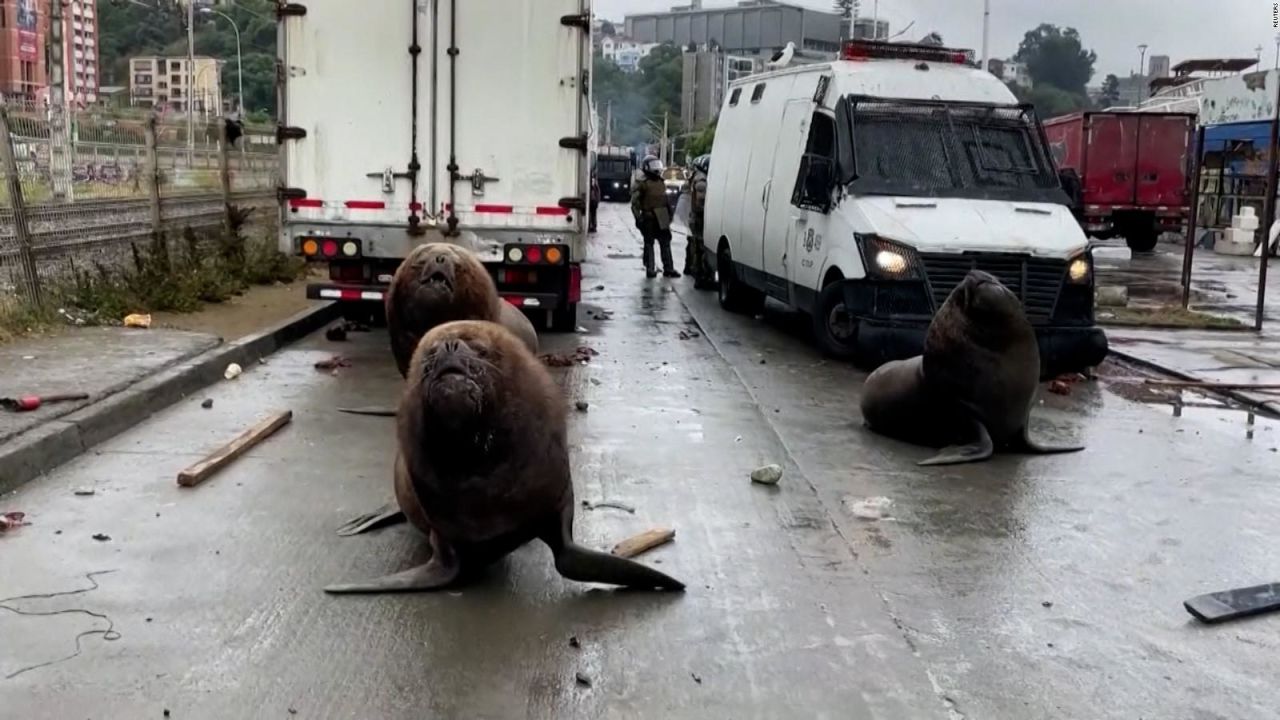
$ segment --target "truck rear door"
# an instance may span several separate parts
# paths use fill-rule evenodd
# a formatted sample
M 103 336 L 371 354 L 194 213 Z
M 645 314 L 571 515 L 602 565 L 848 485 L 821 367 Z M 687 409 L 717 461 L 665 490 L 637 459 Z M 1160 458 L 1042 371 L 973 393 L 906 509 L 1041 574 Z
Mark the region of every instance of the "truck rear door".
M 299 225 L 406 225 L 411 203 L 409 180 L 393 176 L 404 173 L 410 164 L 413 139 L 412 95 L 413 66 L 408 49 L 412 44 L 414 23 L 424 35 L 429 27 L 426 17 L 407 0 L 363 0 L 359 2 L 305 2 L 305 14 L 283 17 L 279 48 L 286 76 L 283 86 L 282 123 L 305 132 L 305 137 L 287 141 L 284 147 L 284 184 L 305 192 L 305 197 L 289 200 L 285 222 Z M 366 246 L 366 254 L 404 255 L 407 245 L 380 252 Z M 425 61 L 419 69 L 420 92 L 429 90 Z M 422 173 L 425 182 L 431 175 Z
M 1138 145 L 1137 162 L 1137 189 L 1136 204 L 1144 206 L 1159 206 L 1178 207 L 1187 203 L 1186 173 L 1193 121 L 1189 116 L 1173 115 L 1140 115 L 1141 127 Z
M 1135 198 L 1140 115 L 1135 114 L 1092 114 L 1087 116 L 1086 125 L 1085 151 L 1087 155 L 1085 176 L 1081 178 L 1086 203 L 1104 205 L 1131 205 L 1135 203 Z
M 496 230 L 531 230 L 551 241 L 579 241 L 585 229 L 582 210 L 564 206 L 563 199 L 586 199 L 587 161 L 584 151 L 561 144 L 580 137 L 585 144 L 589 100 L 584 81 L 590 58 L 589 34 L 571 20 L 586 16 L 586 0 L 439 0 L 439 97 L 436 107 L 439 130 L 437 176 L 442 216 L 456 221 L 464 236 L 470 236 L 472 248 L 487 262 L 501 260 L 502 251 Z M 580 260 L 581 246 L 572 249 L 573 259 Z M 449 164 L 456 163 L 456 176 L 449 173 Z

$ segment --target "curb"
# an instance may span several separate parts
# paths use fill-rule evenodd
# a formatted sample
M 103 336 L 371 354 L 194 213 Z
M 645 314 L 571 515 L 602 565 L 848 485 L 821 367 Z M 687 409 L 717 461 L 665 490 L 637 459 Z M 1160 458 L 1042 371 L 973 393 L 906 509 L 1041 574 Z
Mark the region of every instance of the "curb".
M 1273 399 L 1263 399 L 1238 390 L 1218 390 L 1210 388 L 1196 388 L 1207 393 L 1214 393 L 1228 397 L 1252 410 L 1274 416 L 1280 417 L 1280 401 Z M 1108 353 L 1140 367 L 1186 381 L 1193 382 L 1210 382 L 1198 377 L 1151 361 L 1124 351 L 1118 350 L 1113 346 Z
M 305 310 L 265 330 L 184 360 L 86 407 L 17 435 L 0 447 L 0 495 L 5 494 L 73 459 L 92 447 L 138 424 L 150 416 L 222 379 L 225 368 L 232 361 L 246 367 L 337 319 L 342 312 L 336 302 Z

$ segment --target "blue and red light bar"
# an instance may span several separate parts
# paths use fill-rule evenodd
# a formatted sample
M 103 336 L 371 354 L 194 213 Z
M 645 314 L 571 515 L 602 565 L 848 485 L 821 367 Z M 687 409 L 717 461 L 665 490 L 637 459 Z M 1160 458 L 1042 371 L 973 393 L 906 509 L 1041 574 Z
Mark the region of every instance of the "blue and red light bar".
M 895 59 L 972 65 L 973 61 L 973 51 L 928 45 L 861 40 L 854 40 L 846 43 L 842 49 L 841 60 Z

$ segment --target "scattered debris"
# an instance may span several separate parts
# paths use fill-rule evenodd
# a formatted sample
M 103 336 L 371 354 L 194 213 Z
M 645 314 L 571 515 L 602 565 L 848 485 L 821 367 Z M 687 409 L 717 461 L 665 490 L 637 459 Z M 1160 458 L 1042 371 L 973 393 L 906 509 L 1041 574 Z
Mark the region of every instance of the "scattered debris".
M 152 323 L 152 318 L 150 314 L 130 314 L 125 317 L 123 321 L 124 327 L 134 328 L 149 329 Z
M 580 649 L 581 645 L 580 642 L 576 636 L 571 636 L 568 642 L 570 647 L 577 649 Z
M 78 488 L 74 490 L 74 495 L 79 496 L 91 496 L 95 495 L 95 489 L 91 488 Z
M 242 374 L 243 370 L 239 364 L 235 363 L 231 363 L 227 367 L 224 373 L 224 378 L 227 380 L 234 380 Z
M 699 332 L 690 330 L 689 331 L 681 330 L 678 335 L 680 340 L 688 340 L 697 338 L 701 336 Z
M 602 508 L 610 508 L 619 510 L 633 514 L 636 512 L 636 507 L 617 501 L 606 501 L 594 502 L 583 500 L 582 506 L 590 510 Z
M 170 710 L 166 708 L 166 709 L 163 710 L 163 716 L 166 717 L 170 717 Z
M 92 539 L 96 541 L 103 542 L 110 541 L 111 537 L 103 533 L 97 533 L 92 535 Z
M 1049 392 L 1059 395 L 1068 396 L 1071 392 L 1071 385 L 1060 379 L 1055 379 L 1049 383 L 1048 388 Z
M 212 409 L 214 402 L 211 398 L 204 400 L 201 404 L 202 409 Z
M 294 715 L 296 715 L 298 711 L 294 708 L 290 707 L 288 710 L 289 714 Z
M 590 381 L 592 384 L 597 386 L 601 385 L 601 381 L 599 379 L 595 378 L 591 378 Z
M 177 477 L 178 486 L 192 487 L 203 482 L 219 470 L 290 422 L 292 418 L 292 411 L 283 411 L 268 418 L 246 431 L 203 460 L 180 472 Z
M 672 541 L 675 535 L 675 530 L 664 528 L 655 528 L 626 539 L 616 544 L 611 551 L 613 555 L 625 558 L 633 558 L 649 550 Z
M 15 398 L 0 398 L 0 407 L 15 412 L 23 412 L 34 411 L 43 405 L 63 402 L 85 400 L 89 398 L 89 393 L 62 393 L 64 394 L 38 395 L 31 395 Z
M 575 403 L 575 407 L 578 412 L 587 412 L 589 408 L 589 403 L 582 401 L 578 401 Z
M 588 334 L 589 330 L 583 326 L 577 326 L 575 332 L 581 334 Z
M 592 687 L 592 680 L 583 672 L 580 671 L 575 674 L 577 684 L 584 687 Z
M 763 365 L 767 364 L 767 360 L 764 358 L 760 358 L 759 363 L 759 364 Z
M 594 290 L 599 291 L 604 290 L 606 286 L 602 285 L 598 285 L 594 287 Z
M 589 362 L 591 358 L 598 356 L 599 352 L 587 346 L 580 346 L 571 354 L 564 354 L 550 353 L 542 355 L 541 358 L 544 364 L 550 367 L 568 367 L 577 364 L 585 364 Z
M 758 468 L 751 473 L 750 477 L 752 482 L 765 485 L 775 485 L 780 481 L 783 471 L 780 465 L 774 464 L 770 464 Z
M 343 342 L 347 341 L 347 329 L 345 324 L 338 324 L 327 329 L 325 333 L 326 340 L 333 342 Z
M 844 499 L 845 506 L 855 517 L 866 520 L 878 520 L 890 517 L 888 511 L 894 502 L 889 498 L 878 496 L 855 500 L 849 496 Z
M 741 443 L 743 438 L 741 437 L 743 436 L 737 436 L 735 439 L 735 443 Z
M 1046 600 L 1042 602 L 1042 606 L 1046 608 L 1050 608 L 1055 604 L 1051 601 Z
M 319 370 L 336 370 L 340 368 L 352 367 L 352 363 L 350 359 L 340 355 L 335 355 L 327 359 L 319 361 L 315 363 L 314 367 Z
M 1124 286 L 1098 286 L 1095 290 L 1095 302 L 1098 307 L 1127 307 L 1129 300 L 1129 296 L 1128 287 Z
M 21 512 L 14 511 L 0 514 L 0 532 L 6 531 L 20 526 L 31 525 L 25 519 L 25 513 Z
M 695 683 L 702 684 L 702 678 L 695 673 L 691 672 L 691 676 Z

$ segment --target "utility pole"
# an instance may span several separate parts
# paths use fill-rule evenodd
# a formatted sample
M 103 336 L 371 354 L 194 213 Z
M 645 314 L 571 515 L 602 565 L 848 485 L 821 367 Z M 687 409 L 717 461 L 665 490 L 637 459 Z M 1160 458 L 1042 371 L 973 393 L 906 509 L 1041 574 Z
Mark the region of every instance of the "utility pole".
M 669 151 L 668 128 L 669 112 L 664 110 L 664 119 L 662 133 L 662 143 L 661 145 L 662 159 L 664 166 L 669 164 Z
M 188 52 L 186 77 L 187 81 L 186 103 L 187 109 L 187 140 L 188 170 L 194 167 L 194 110 L 193 99 L 194 89 L 194 36 L 195 0 L 186 0 L 187 18 Z
M 1140 102 L 1145 99 L 1146 83 L 1147 75 L 1145 65 L 1145 54 L 1148 48 L 1148 44 L 1141 44 L 1137 46 L 1140 51 L 1140 61 L 1138 69 L 1138 74 L 1140 78 L 1138 93 L 1138 101 Z
M 982 39 L 981 68 L 983 71 L 987 70 L 989 62 L 989 55 L 988 51 L 989 45 L 989 29 L 990 7 L 990 0 L 983 0 L 983 7 Z
M 606 105 L 605 143 L 606 146 L 612 146 L 612 100 L 609 100 Z
M 73 185 L 71 178 L 72 154 L 70 150 L 69 126 L 65 87 L 65 46 L 62 5 L 61 0 L 54 0 L 50 4 L 50 23 L 47 55 L 49 86 L 50 154 L 50 168 L 55 200 L 73 202 Z
M 1276 42 L 1276 55 L 1275 68 L 1280 70 L 1280 33 L 1278 33 L 1275 38 Z

